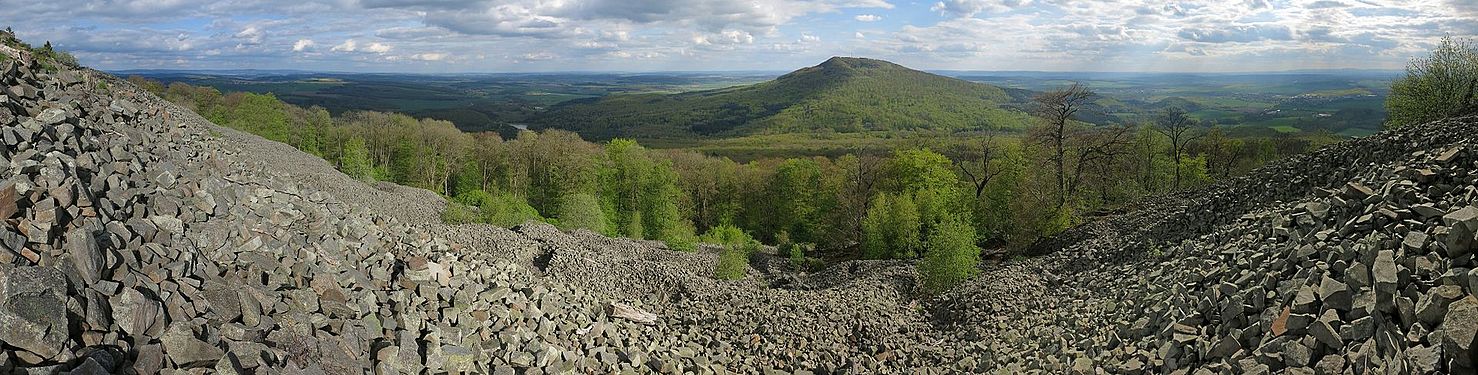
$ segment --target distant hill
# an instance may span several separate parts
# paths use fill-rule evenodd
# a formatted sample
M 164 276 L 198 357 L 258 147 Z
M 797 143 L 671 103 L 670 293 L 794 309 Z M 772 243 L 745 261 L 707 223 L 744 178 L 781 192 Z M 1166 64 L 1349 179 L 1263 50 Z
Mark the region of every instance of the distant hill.
M 873 130 L 993 128 L 1020 127 L 1027 123 L 1027 115 L 1007 104 L 1014 98 L 999 87 L 914 70 L 886 61 L 864 58 L 834 57 L 819 65 L 801 69 L 763 83 L 721 89 L 673 94 L 620 94 L 561 103 L 529 121 L 536 128 L 557 128 L 577 131 L 588 138 L 605 139 L 617 137 L 660 138 L 724 135 L 742 135 L 766 132 L 808 132 L 822 130 L 849 132 Z

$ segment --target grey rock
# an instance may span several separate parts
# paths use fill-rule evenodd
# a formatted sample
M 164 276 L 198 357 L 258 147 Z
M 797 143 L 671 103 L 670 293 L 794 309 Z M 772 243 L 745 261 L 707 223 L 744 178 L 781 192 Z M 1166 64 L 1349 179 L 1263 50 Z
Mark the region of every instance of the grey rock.
M 1314 337 L 1322 344 L 1335 349 L 1341 349 L 1344 347 L 1342 338 L 1335 327 L 1339 323 L 1339 319 L 1334 310 L 1327 310 L 1321 317 L 1313 323 L 1309 329 L 1309 334 Z
M 224 352 L 219 348 L 197 338 L 189 324 L 184 322 L 176 322 L 170 324 L 161 339 L 165 354 L 176 366 L 185 367 L 191 367 L 212 366 L 224 356 Z
M 66 291 L 68 282 L 61 272 L 51 267 L 12 267 L 0 266 L 0 328 L 0 340 L 11 346 L 25 350 L 44 359 L 54 358 L 61 354 L 67 345 L 67 340 L 74 334 L 68 320 Z
M 1475 340 L 1478 340 L 1478 298 L 1471 294 L 1451 304 L 1441 326 L 1444 332 L 1443 345 L 1443 352 L 1447 357 L 1464 366 L 1474 367 L 1478 362 L 1474 361 Z
M 124 288 L 121 293 L 112 297 L 110 302 L 113 320 L 125 333 L 136 336 L 140 336 L 157 334 L 162 327 L 156 327 L 162 323 L 161 315 L 163 310 L 159 303 L 146 296 L 134 288 Z
M 1445 241 L 1446 249 L 1450 258 L 1457 258 L 1472 252 L 1475 245 L 1475 235 L 1478 235 L 1478 207 L 1470 206 L 1465 206 L 1443 216 L 1443 220 L 1448 229 Z

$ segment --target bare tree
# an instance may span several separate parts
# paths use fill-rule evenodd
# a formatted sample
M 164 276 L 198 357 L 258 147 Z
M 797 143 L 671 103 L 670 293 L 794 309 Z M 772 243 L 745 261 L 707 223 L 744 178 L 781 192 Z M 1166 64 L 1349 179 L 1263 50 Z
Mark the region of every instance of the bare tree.
M 988 132 L 986 137 L 981 140 L 973 149 L 968 145 L 962 145 L 964 149 L 956 152 L 955 163 L 957 167 L 971 183 L 975 190 L 975 198 L 979 200 L 990 181 L 1003 172 L 1002 168 L 991 169 L 991 162 L 1000 157 L 996 140 L 996 132 Z
M 1040 142 L 1045 143 L 1052 150 L 1049 160 L 1052 164 L 1054 175 L 1056 180 L 1055 191 L 1059 209 L 1066 205 L 1068 198 L 1071 194 L 1070 188 L 1077 183 L 1069 181 L 1067 166 L 1069 147 L 1074 132 L 1071 128 L 1075 116 L 1095 94 L 1087 87 L 1075 82 L 1067 88 L 1040 93 L 1033 98 L 1034 106 L 1031 113 L 1042 120 L 1043 124 L 1033 136 Z
M 1203 135 L 1198 129 L 1198 122 L 1188 116 L 1184 110 L 1172 107 L 1167 109 L 1156 118 L 1156 131 L 1165 136 L 1172 142 L 1170 152 L 1174 165 L 1174 175 L 1172 190 L 1179 190 L 1181 182 L 1181 163 L 1186 150 L 1190 143 Z

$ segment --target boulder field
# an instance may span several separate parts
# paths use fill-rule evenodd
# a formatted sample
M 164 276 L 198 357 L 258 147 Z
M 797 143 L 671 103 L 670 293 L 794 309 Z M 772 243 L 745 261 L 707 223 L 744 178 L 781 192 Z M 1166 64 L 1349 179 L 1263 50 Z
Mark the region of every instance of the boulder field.
M 675 252 L 656 242 L 619 239 L 532 223 L 512 229 L 438 222 L 445 200 L 424 190 L 352 180 L 321 160 L 283 145 L 217 125 L 107 74 L 86 69 L 45 72 L 25 55 L 0 62 L 0 337 L 0 373 L 46 374 L 169 373 L 279 374 L 861 373 L 1119 373 L 1218 374 L 1473 373 L 1478 364 L 1478 118 L 1460 118 L 1404 128 L 1330 146 L 1197 191 L 1146 200 L 1037 244 L 1034 257 L 983 266 L 980 276 L 939 296 L 924 296 L 910 261 L 849 261 L 807 274 L 793 271 L 780 260 L 757 257 L 744 280 L 713 279 L 715 251 Z

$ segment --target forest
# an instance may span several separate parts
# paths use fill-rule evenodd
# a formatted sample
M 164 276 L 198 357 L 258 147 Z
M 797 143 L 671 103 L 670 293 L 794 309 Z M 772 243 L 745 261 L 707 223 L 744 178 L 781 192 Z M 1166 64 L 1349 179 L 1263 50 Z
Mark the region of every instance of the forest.
M 509 139 L 492 132 L 464 133 L 449 122 L 381 112 L 360 111 L 334 116 L 322 108 L 289 105 L 270 94 L 228 93 L 178 82 L 167 85 L 135 76 L 132 83 L 192 109 L 216 123 L 279 141 L 325 159 L 347 174 L 365 181 L 386 181 L 426 189 L 447 196 L 451 203 L 442 218 L 449 223 L 481 222 L 510 227 L 532 220 L 547 222 L 567 230 L 585 229 L 608 235 L 662 241 L 676 251 L 695 251 L 700 243 L 719 245 L 730 266 L 756 251 L 776 251 L 804 267 L 842 259 L 920 259 L 929 288 L 940 289 L 971 274 L 983 250 L 1004 256 L 1108 209 L 1151 195 L 1190 189 L 1238 175 L 1279 157 L 1305 152 L 1338 139 L 1333 136 L 1231 137 L 1223 129 L 1202 124 L 1173 107 L 1138 125 L 1098 125 L 1081 122 L 1076 115 L 1095 96 L 1089 88 L 1078 85 L 1037 94 L 1032 112 L 1034 126 L 1024 131 L 961 130 L 939 138 L 927 148 L 865 149 L 835 157 L 778 157 L 739 162 L 686 149 L 651 149 L 625 138 L 594 144 L 567 130 L 524 131 Z

